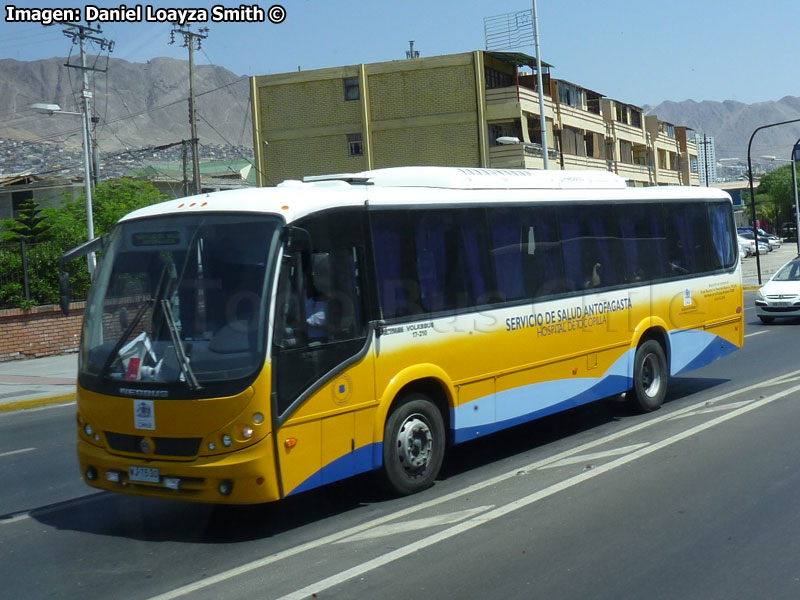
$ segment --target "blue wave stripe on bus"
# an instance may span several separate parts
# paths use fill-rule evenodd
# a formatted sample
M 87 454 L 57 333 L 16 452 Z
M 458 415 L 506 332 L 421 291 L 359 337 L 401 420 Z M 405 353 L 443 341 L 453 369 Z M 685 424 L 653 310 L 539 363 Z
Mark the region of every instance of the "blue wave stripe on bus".
M 602 377 L 569 379 L 541 382 L 503 391 L 465 404 L 450 412 L 454 426 L 453 441 L 457 443 L 476 438 L 509 427 L 625 391 L 631 387 L 633 379 L 630 375 L 633 350 L 628 350 L 610 367 Z
M 543 382 L 519 387 L 475 400 L 451 410 L 452 436 L 453 443 L 460 443 L 628 390 L 632 385 L 632 363 L 635 350 L 630 349 L 617 359 L 602 377 L 569 379 Z M 736 350 L 735 345 L 709 332 L 694 330 L 681 330 L 669 332 L 672 375 L 702 367 Z M 292 495 L 380 467 L 382 463 L 382 442 L 361 447 L 325 466 L 287 494 Z
M 625 391 L 631 387 L 632 379 L 618 375 L 612 375 L 604 378 L 592 380 L 596 384 L 576 395 L 564 398 L 563 393 L 558 396 L 550 396 L 543 399 L 536 398 L 542 393 L 542 389 L 537 389 L 540 384 L 525 386 L 504 392 L 509 398 L 512 394 L 521 403 L 526 403 L 528 407 L 535 406 L 533 410 L 517 416 L 479 426 L 458 427 L 453 433 L 453 443 L 460 443 L 510 427 L 546 416 Z M 556 384 L 561 382 L 547 382 L 552 384 Z M 533 405 L 530 398 L 534 398 Z
M 736 350 L 737 346 L 711 332 L 691 329 L 673 331 L 669 333 L 670 345 L 670 374 L 674 375 L 704 366 Z
M 374 463 L 376 455 L 382 458 L 382 443 L 375 443 L 363 446 L 349 453 L 330 463 L 312 475 L 286 495 L 289 496 L 309 490 L 374 469 L 382 463 Z
M 558 380 L 538 383 L 500 392 L 494 395 L 480 398 L 451 410 L 451 420 L 453 424 L 452 439 L 455 444 L 495 432 L 516 425 L 628 390 L 632 387 L 632 363 L 635 350 L 631 348 L 617 360 L 602 377 Z M 709 332 L 694 330 L 670 332 L 671 371 L 672 375 L 704 366 L 736 350 L 735 345 Z

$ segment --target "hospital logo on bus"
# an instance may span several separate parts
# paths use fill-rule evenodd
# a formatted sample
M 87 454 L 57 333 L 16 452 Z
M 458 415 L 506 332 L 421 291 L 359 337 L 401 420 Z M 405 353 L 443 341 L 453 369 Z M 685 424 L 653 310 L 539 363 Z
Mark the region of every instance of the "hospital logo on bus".
M 155 430 L 155 425 L 154 402 L 151 400 L 144 400 L 136 399 L 133 404 L 134 420 L 134 425 L 136 429 Z
M 352 394 L 352 382 L 349 376 L 345 375 L 342 375 L 335 379 L 331 387 L 332 398 L 335 403 L 341 405 L 346 403 L 350 398 Z

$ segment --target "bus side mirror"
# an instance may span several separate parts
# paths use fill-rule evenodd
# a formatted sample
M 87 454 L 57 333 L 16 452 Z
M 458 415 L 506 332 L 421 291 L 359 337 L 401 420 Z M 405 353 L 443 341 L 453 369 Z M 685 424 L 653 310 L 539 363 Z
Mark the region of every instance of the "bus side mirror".
M 307 230 L 293 226 L 289 226 L 286 230 L 286 247 L 289 252 L 306 252 L 311 250 L 311 238 L 309 233 Z
M 61 256 L 58 263 L 60 296 L 59 302 L 63 315 L 68 317 L 69 311 L 70 289 L 69 274 L 66 269 L 66 264 L 74 259 L 85 256 L 89 253 L 104 249 L 108 242 L 109 234 L 104 234 L 103 236 L 97 237 L 65 252 Z

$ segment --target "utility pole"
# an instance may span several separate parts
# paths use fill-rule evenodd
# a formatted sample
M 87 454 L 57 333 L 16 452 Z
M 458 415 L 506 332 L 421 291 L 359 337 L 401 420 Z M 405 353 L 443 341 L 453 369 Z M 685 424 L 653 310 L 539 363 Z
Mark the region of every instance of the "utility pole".
M 82 101 L 82 122 L 85 171 L 84 176 L 87 217 L 87 233 L 89 241 L 95 238 L 94 233 L 92 203 L 92 181 L 98 183 L 98 168 L 96 159 L 90 162 L 90 154 L 96 157 L 96 147 L 92 151 L 91 126 L 92 121 L 90 100 L 93 96 L 89 86 L 89 71 L 104 71 L 106 70 L 87 66 L 86 51 L 86 39 L 99 43 L 101 51 L 108 49 L 111 53 L 115 42 L 93 35 L 103 33 L 100 28 L 65 22 L 60 22 L 65 28 L 63 33 L 75 43 L 79 43 L 81 58 L 81 65 L 75 65 L 66 62 L 65 67 L 81 69 L 83 78 Z M 93 277 L 96 264 L 94 253 L 89 253 L 87 257 L 90 276 Z
M 534 38 L 535 54 L 537 70 L 537 83 L 539 100 L 540 116 L 541 141 L 543 156 L 543 167 L 545 171 L 549 169 L 547 138 L 547 133 L 543 85 L 538 26 L 538 20 L 536 0 L 532 0 L 532 9 Z
M 181 196 L 184 197 L 189 196 L 188 170 L 187 169 L 187 142 L 185 139 L 182 144 L 182 169 L 183 179 Z
M 189 102 L 189 115 L 191 131 L 191 140 L 193 152 L 193 185 L 195 194 L 201 194 L 201 183 L 200 176 L 195 102 L 193 78 L 194 80 L 194 64 L 193 53 L 195 45 L 199 51 L 201 48 L 202 40 L 208 38 L 209 27 L 200 27 L 197 33 L 191 31 L 188 26 L 184 29 L 177 26 L 171 30 L 171 35 L 170 44 L 175 43 L 175 33 L 183 35 L 184 41 L 183 47 L 188 48 L 189 58 L 189 87 L 190 91 Z

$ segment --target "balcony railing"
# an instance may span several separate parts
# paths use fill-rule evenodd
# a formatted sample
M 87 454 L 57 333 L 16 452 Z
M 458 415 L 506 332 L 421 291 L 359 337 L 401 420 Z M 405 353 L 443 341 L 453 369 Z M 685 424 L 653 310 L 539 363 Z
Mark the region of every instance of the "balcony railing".
M 530 168 L 539 169 L 543 168 L 543 152 L 540 144 L 530 143 L 522 143 L 518 144 L 493 146 L 489 148 L 489 166 L 493 168 Z M 552 148 L 548 148 L 548 157 L 551 165 L 560 164 L 560 153 L 556 150 Z

